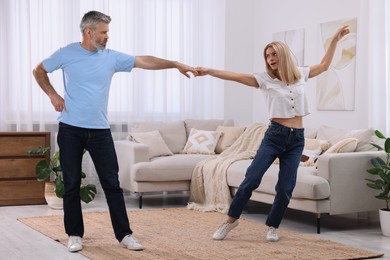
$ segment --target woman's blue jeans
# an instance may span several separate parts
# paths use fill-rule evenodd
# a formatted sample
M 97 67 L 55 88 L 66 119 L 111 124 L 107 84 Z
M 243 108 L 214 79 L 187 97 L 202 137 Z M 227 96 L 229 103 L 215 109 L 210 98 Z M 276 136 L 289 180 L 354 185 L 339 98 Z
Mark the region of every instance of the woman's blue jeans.
M 132 233 L 129 223 L 123 195 L 123 191 L 120 187 L 118 177 L 118 164 L 113 141 L 110 129 L 90 129 L 82 128 L 60 123 L 57 141 L 60 149 L 60 163 L 62 170 L 64 185 L 64 194 L 63 199 L 65 232 L 70 236 L 78 236 L 83 237 L 84 233 L 84 228 L 80 196 L 80 191 L 83 152 L 85 148 L 88 151 L 94 163 L 100 182 L 105 194 L 116 239 L 120 241 L 127 235 Z
M 278 181 L 275 187 L 276 194 L 270 212 L 266 221 L 266 225 L 278 228 L 289 203 L 294 188 L 296 183 L 297 169 L 299 165 L 304 146 L 304 129 L 289 128 L 275 122 L 271 121 L 270 125 L 266 132 L 263 140 L 251 164 L 248 168 L 244 179 L 237 191 L 229 208 L 228 215 L 233 218 L 238 219 L 251 196 L 253 191 L 259 187 L 264 174 L 277 157 L 279 159 L 279 169 Z

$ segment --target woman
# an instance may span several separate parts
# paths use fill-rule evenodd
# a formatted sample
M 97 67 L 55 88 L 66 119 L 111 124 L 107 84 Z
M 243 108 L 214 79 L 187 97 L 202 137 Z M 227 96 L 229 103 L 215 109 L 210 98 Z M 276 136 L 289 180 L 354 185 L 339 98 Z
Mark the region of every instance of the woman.
M 213 240 L 223 240 L 229 232 L 239 224 L 238 220 L 253 191 L 259 186 L 263 175 L 276 158 L 279 158 L 280 169 L 277 183 L 275 188 L 276 195 L 266 222 L 268 229 L 266 237 L 267 241 L 279 241 L 276 231 L 288 206 L 296 181 L 297 169 L 299 165 L 304 146 L 303 116 L 310 114 L 304 90 L 307 80 L 318 75 L 327 70 L 333 58 L 337 43 L 342 37 L 349 33 L 348 25 L 338 30 L 332 39 L 328 49 L 320 64 L 308 67 L 298 67 L 294 62 L 288 47 L 282 42 L 273 42 L 267 45 L 264 50 L 264 57 L 266 65 L 266 73 L 245 74 L 200 67 L 196 68 L 199 76 L 209 75 L 225 80 L 235 81 L 251 87 L 260 88 L 265 96 L 269 111 L 270 125 L 258 150 L 251 164 L 248 168 L 244 179 L 236 193 L 229 208 L 227 219 L 216 231 L 213 236 Z

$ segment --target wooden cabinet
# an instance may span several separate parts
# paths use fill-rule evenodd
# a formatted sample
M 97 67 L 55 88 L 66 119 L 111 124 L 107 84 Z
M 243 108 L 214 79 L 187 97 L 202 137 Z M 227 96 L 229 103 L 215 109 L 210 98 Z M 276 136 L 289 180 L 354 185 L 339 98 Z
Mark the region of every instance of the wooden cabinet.
M 36 180 L 35 169 L 36 164 L 45 157 L 33 156 L 35 157 L 28 157 L 27 150 L 35 148 L 41 145 L 45 147 L 50 146 L 50 132 L 0 132 L 0 206 L 9 205 L 45 204 L 46 202 L 44 196 L 44 182 L 39 182 Z M 47 155 L 47 160 L 49 155 Z

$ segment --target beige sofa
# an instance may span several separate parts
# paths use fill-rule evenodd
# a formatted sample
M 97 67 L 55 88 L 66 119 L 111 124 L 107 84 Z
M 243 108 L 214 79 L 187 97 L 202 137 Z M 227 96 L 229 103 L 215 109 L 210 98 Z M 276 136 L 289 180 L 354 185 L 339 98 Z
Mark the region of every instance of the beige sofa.
M 310 159 L 299 166 L 296 186 L 290 203 L 289 208 L 315 213 L 317 217 L 317 233 L 320 233 L 320 214 L 327 214 L 331 215 L 373 211 L 381 208 L 383 203 L 375 198 L 376 192 L 366 186 L 365 180 L 368 176 L 366 169 L 370 167 L 370 159 L 379 155 L 384 157 L 384 153 L 375 151 L 369 143 L 375 140 L 372 129 L 350 131 L 322 126 L 318 129 L 306 129 L 307 144 L 318 143 L 317 147 L 305 147 L 305 152 L 309 155 Z M 166 152 L 170 155 L 160 156 L 156 155 L 156 151 L 151 155 L 151 151 L 156 149 L 155 140 L 149 144 L 126 140 L 114 141 L 118 157 L 120 182 L 122 189 L 139 194 L 139 206 L 142 207 L 142 195 L 149 192 L 180 191 L 189 191 L 192 173 L 197 163 L 209 157 L 207 154 L 188 154 L 182 152 L 186 147 L 191 128 L 212 131 L 216 130 L 219 126 L 233 126 L 233 121 L 213 120 L 184 120 L 173 122 L 138 122 L 133 124 L 131 133 L 147 133 L 146 137 L 154 130 L 158 130 L 170 151 Z M 275 162 L 268 170 L 264 176 L 260 186 L 252 195 L 251 200 L 272 204 L 274 197 L 279 165 Z M 231 164 L 227 171 L 227 181 L 233 196 L 242 180 L 252 160 L 240 160 Z M 230 127 L 234 129 L 242 129 L 238 127 Z

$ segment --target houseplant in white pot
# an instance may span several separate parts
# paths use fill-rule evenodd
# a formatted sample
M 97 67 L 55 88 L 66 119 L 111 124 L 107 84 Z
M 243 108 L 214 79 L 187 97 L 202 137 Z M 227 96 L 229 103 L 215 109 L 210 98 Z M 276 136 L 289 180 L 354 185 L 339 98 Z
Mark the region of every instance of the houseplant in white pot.
M 62 208 L 62 199 L 64 192 L 64 186 L 62 176 L 62 172 L 59 160 L 59 151 L 55 151 L 53 156 L 49 161 L 42 159 L 36 166 L 36 176 L 38 181 L 45 181 L 50 178 L 53 173 L 54 178 L 54 182 L 47 182 L 45 185 L 45 197 L 47 202 L 49 206 L 55 209 Z M 96 186 L 92 184 L 82 184 L 80 188 L 80 197 L 83 202 L 87 203 L 91 202 L 94 198 L 97 192 Z M 30 156 L 37 155 L 44 155 L 50 152 L 50 147 L 45 147 L 39 146 L 39 147 L 26 151 Z M 86 174 L 81 170 L 81 177 L 82 179 L 86 178 Z M 61 200 L 55 200 L 57 199 L 50 196 L 54 192 L 56 197 Z
M 367 172 L 377 177 L 373 179 L 366 179 L 368 187 L 372 188 L 379 191 L 379 194 L 374 197 L 385 201 L 386 208 L 380 209 L 379 213 L 381 228 L 383 235 L 390 236 L 390 210 L 389 206 L 390 200 L 390 138 L 385 137 L 380 131 L 376 130 L 375 134 L 378 138 L 386 140 L 383 147 L 377 144 L 373 143 L 371 144 L 380 150 L 383 150 L 386 154 L 385 162 L 381 157 L 372 158 L 371 161 L 373 168 L 368 169 Z

